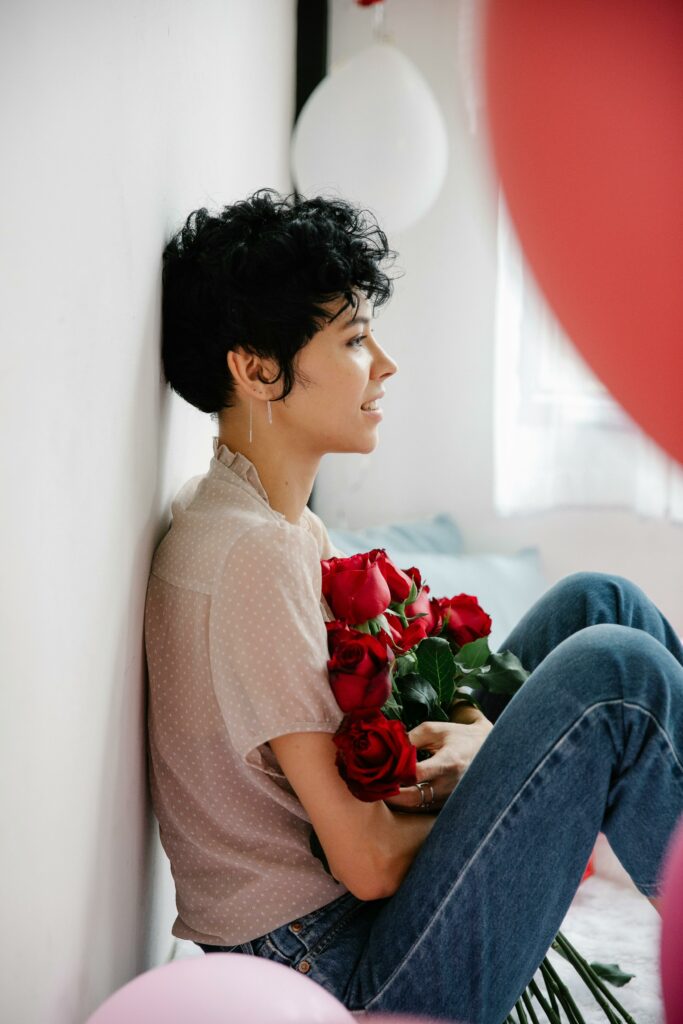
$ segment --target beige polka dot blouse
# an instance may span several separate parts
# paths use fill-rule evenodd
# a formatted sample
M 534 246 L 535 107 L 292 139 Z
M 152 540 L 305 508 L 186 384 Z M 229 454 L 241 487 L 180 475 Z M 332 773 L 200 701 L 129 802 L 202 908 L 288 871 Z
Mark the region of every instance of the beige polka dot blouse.
M 344 716 L 328 684 L 326 621 L 332 618 L 321 594 L 321 559 L 343 554 L 332 546 L 323 522 L 307 507 L 296 526 L 271 507 L 253 462 L 213 438 L 214 455 L 207 474 L 189 479 L 171 504 L 172 523 L 155 551 L 147 589 L 144 625 L 149 684 L 148 699 L 149 772 L 153 806 L 175 883 L 177 915 L 171 933 L 180 938 L 221 945 L 247 941 L 330 902 L 347 890 L 327 873 L 309 849 L 310 820 L 280 768 L 267 740 L 299 730 L 334 732 Z

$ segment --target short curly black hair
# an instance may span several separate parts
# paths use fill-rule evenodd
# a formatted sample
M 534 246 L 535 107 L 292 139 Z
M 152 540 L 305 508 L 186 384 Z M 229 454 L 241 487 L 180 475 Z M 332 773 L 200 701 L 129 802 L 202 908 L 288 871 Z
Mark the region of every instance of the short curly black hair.
M 298 351 L 334 317 L 320 306 L 344 295 L 347 301 L 341 309 L 359 303 L 354 289 L 365 294 L 376 309 L 392 296 L 393 281 L 380 267 L 385 260 L 395 260 L 398 253 L 388 247 L 386 236 L 370 212 L 363 210 L 340 198 L 303 198 L 295 192 L 284 196 L 267 187 L 213 215 L 205 207 L 194 211 L 164 248 L 162 279 L 162 358 L 165 377 L 171 388 L 192 405 L 216 419 L 221 409 L 230 407 L 235 385 L 227 364 L 227 351 L 238 346 L 250 353 L 275 360 L 280 370 L 270 384 L 284 377 L 283 392 L 276 400 L 287 398 L 297 377 L 294 361 Z

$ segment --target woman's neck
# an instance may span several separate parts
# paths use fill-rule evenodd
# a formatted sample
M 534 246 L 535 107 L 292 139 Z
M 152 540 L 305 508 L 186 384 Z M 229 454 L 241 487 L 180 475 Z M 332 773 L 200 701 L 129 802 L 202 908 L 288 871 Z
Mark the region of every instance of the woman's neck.
M 218 444 L 225 444 L 232 452 L 240 452 L 254 465 L 271 507 L 285 516 L 290 523 L 297 525 L 308 502 L 319 467 L 321 455 L 312 453 L 307 453 L 297 450 L 282 437 L 277 437 L 273 434 L 259 439 L 253 436 L 250 444 L 248 436 L 241 436 L 239 431 L 226 432 L 221 430 L 218 435 Z

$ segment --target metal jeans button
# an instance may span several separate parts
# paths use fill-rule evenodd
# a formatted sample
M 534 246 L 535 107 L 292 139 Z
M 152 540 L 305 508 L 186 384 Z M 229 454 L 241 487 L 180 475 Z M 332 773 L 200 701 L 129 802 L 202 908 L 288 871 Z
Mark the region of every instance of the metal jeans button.
M 296 921 L 290 924 L 290 928 L 293 932 L 298 933 L 303 927 L 301 921 Z
M 310 962 L 303 960 L 298 964 L 298 969 L 300 972 L 307 973 L 311 968 Z

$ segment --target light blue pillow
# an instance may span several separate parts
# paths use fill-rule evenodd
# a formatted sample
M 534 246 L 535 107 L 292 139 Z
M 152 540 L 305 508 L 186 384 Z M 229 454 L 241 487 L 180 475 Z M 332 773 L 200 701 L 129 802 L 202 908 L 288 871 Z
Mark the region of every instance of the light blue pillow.
M 439 513 L 432 517 L 413 521 L 373 526 L 355 530 L 327 527 L 329 536 L 334 546 L 345 554 L 349 555 L 383 547 L 391 558 L 404 551 L 436 552 L 455 554 L 462 551 L 463 543 L 461 533 L 452 517 L 446 513 Z
M 491 616 L 493 624 L 488 643 L 492 650 L 498 650 L 504 643 L 508 635 L 524 614 L 549 587 L 543 573 L 539 548 L 527 547 L 514 554 L 471 553 L 441 554 L 416 550 L 399 552 L 395 560 L 400 568 L 405 569 L 415 566 L 421 571 L 423 583 L 429 584 L 431 597 L 451 597 L 463 592 L 476 596 L 481 606 Z

